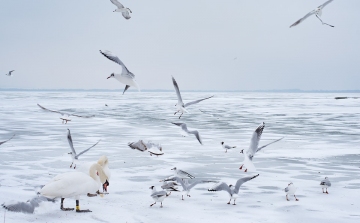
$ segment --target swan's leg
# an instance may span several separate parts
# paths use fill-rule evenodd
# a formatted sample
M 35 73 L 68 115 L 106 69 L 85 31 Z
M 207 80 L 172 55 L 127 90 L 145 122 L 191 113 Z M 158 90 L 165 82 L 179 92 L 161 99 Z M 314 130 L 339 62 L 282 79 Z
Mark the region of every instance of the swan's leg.
M 226 204 L 230 204 L 231 200 L 231 198 L 228 203 Z
M 157 203 L 155 201 L 154 203 L 149 206 L 151 207 L 155 204 Z
M 80 210 L 79 201 L 80 200 L 76 200 L 76 212 L 93 212 L 88 209 L 86 210 Z
M 64 208 L 63 205 L 64 198 L 61 198 L 61 205 L 60 209 L 63 211 L 72 211 L 75 209 L 73 208 Z
M 296 200 L 297 202 L 298 200 L 295 195 L 294 196 Z
M 286 197 L 287 201 L 289 201 L 288 196 L 287 194 Z

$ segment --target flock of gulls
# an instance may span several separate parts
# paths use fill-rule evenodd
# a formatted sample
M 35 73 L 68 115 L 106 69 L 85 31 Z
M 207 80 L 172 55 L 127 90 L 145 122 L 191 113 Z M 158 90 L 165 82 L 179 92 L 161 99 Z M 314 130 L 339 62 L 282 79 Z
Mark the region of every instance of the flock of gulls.
M 68 128 L 67 138 L 70 148 L 70 153 L 72 160 L 70 167 L 77 170 L 58 175 L 49 182 L 42 186 L 38 192 L 36 197 L 26 202 L 15 202 L 1 204 L 5 209 L 16 212 L 33 213 L 35 209 L 42 202 L 55 202 L 55 199 L 61 199 L 60 209 L 64 211 L 71 211 L 75 208 L 64 208 L 64 198 L 75 198 L 76 202 L 76 212 L 92 212 L 89 210 L 80 209 L 79 198 L 84 195 L 91 197 L 108 195 L 107 188 L 109 185 L 111 173 L 109 167 L 109 159 L 105 156 L 100 157 L 98 161 L 87 167 L 76 169 L 76 162 L 80 156 L 84 154 L 99 143 L 100 140 L 90 147 L 78 153 L 76 153 L 70 131 Z M 155 186 L 151 186 L 151 198 L 155 201 L 150 206 L 154 205 L 158 202 L 162 203 L 166 197 L 170 196 L 171 192 L 179 192 L 178 186 L 182 186 L 182 200 L 184 200 L 184 196 L 190 197 L 190 190 L 198 184 L 211 183 L 216 183 L 207 190 L 210 191 L 226 191 L 229 195 L 230 199 L 227 204 L 231 204 L 232 199 L 235 206 L 241 185 L 260 176 L 259 174 L 247 176 L 237 180 L 234 185 L 212 180 L 204 180 L 195 178 L 192 174 L 174 167 L 172 176 L 164 178 L 159 182 L 163 182 L 161 191 L 157 191 Z M 265 123 L 261 123 L 255 130 L 252 135 L 249 147 L 247 151 L 241 150 L 239 153 L 244 155 L 244 160 L 239 169 L 245 172 L 252 172 L 257 171 L 253 162 L 254 155 L 264 148 L 283 139 L 283 138 L 278 139 L 263 146 L 259 147 L 259 142 L 265 127 Z M 108 51 L 100 51 L 100 53 L 108 59 L 120 65 L 122 69 L 122 73 L 112 73 L 107 79 L 114 78 L 125 85 L 123 95 L 131 86 L 140 90 L 134 75 L 117 56 Z M 172 77 L 172 81 L 178 100 L 175 105 L 176 109 L 174 115 L 179 114 L 179 120 L 184 113 L 188 113 L 188 107 L 211 98 L 215 95 L 186 103 L 183 102 L 179 87 L 174 77 Z M 161 145 L 156 143 L 140 141 L 127 144 L 129 147 L 142 152 L 147 151 L 152 155 L 160 156 L 164 154 Z M 321 20 L 322 10 L 334 0 L 329 0 L 310 12 L 290 26 L 290 28 L 298 25 L 313 14 L 321 21 L 323 25 L 333 26 L 324 22 Z M 66 112 L 48 109 L 38 104 L 37 105 L 44 111 L 60 114 L 63 125 L 70 122 L 72 116 L 82 118 L 91 118 L 95 115 L 87 116 Z M 181 122 L 171 122 L 180 128 L 183 136 L 193 135 L 202 146 L 203 143 L 199 131 L 195 130 L 189 130 L 186 123 Z M 132 11 L 124 6 L 116 0 L 110 0 L 117 8 L 113 12 L 121 12 L 124 19 L 130 19 Z M 289 202 L 289 196 L 293 196 L 297 202 L 298 200 L 295 194 L 297 189 L 291 181 L 284 191 L 286 194 L 286 198 Z M 331 187 L 331 181 L 326 177 L 319 183 L 323 193 L 328 194 L 328 188 Z M 225 152 L 235 149 L 236 146 L 226 145 L 224 141 L 220 143 Z M 14 138 L 15 134 L 10 139 L 0 142 L 0 145 L 6 143 Z M 12 77 L 14 70 L 10 70 L 6 75 Z M 102 192 L 98 189 L 102 186 Z

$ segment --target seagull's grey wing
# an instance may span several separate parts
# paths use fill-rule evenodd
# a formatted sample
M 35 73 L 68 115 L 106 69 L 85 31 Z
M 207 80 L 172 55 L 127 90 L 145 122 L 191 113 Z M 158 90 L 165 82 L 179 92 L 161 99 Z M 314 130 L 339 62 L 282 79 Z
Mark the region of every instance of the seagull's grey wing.
M 208 191 L 226 191 L 231 195 L 232 193 L 230 188 L 225 182 L 221 182 L 219 183 L 218 183 L 214 185 L 210 188 L 209 187 Z
M 135 143 L 133 142 L 134 143 L 129 143 L 128 145 L 130 148 L 139 150 L 143 152 L 146 150 L 147 150 L 147 146 L 141 141 L 143 140 L 139 140 L 139 141 Z
M 92 148 L 96 146 L 101 140 L 100 140 L 93 145 L 87 149 L 83 151 L 76 155 L 76 159 L 77 158 L 81 155 L 88 151 Z
M 285 189 L 285 192 L 289 192 L 289 188 L 287 186 Z
M 15 135 L 15 134 L 9 139 L 5 141 L 1 142 L 0 141 L 0 145 L 1 145 L 11 140 Z
M 84 118 L 91 118 L 96 116 L 94 115 L 84 116 L 73 114 L 69 114 L 72 116 L 74 116 Z
M 279 141 L 283 139 L 284 137 L 281 138 L 276 140 L 263 146 L 259 147 L 256 151 L 257 152 L 266 147 L 269 145 L 270 145 Z
M 122 11 L 122 16 L 126 19 L 130 19 L 131 18 L 130 14 L 128 10 L 127 10 L 123 12 Z
M 60 114 L 63 115 L 68 113 L 66 113 L 54 110 L 51 110 L 44 107 L 39 104 L 37 104 L 41 109 L 51 112 Z
M 186 127 L 186 124 L 185 123 L 171 123 L 178 126 L 183 126 L 181 125 L 185 124 Z
M 323 4 L 318 7 L 319 8 L 323 9 L 324 7 L 333 1 L 334 0 L 329 0 L 327 1 Z
M 312 15 L 315 14 L 315 10 L 312 11 L 307 14 L 302 18 L 300 19 L 290 26 L 290 28 L 299 24 L 307 18 Z
M 202 145 L 202 140 L 198 131 L 194 130 L 195 131 L 188 131 L 188 133 L 193 134 L 194 134 L 201 145 Z
M 215 96 L 211 96 L 206 98 L 205 98 L 190 102 L 185 104 L 184 106 L 187 107 L 191 105 L 196 104 L 204 100 L 209 99 Z
M 331 185 L 330 181 L 328 180 L 322 180 L 320 184 L 321 185 L 325 185 L 330 187 Z
M 246 177 L 242 178 L 237 181 L 235 187 L 234 192 L 236 195 L 239 191 L 241 185 L 246 182 L 255 178 L 259 176 L 259 174 L 256 175 L 251 177 Z
M 16 70 L 12 70 L 8 72 L 10 73 L 8 74 L 10 74 Z
M 77 155 L 75 150 L 73 146 L 73 143 L 71 135 L 69 128 L 68 130 L 67 139 L 72 152 L 72 156 L 75 157 L 77 156 L 75 155 Z
M 225 145 L 225 148 L 227 149 L 231 149 L 234 148 L 227 145 Z
M 181 184 L 181 185 L 184 191 L 186 188 L 186 186 L 183 180 L 178 177 L 174 177 L 166 180 L 167 181 L 175 181 Z
M 181 170 L 178 170 L 179 173 L 185 175 L 191 179 L 195 178 L 195 177 L 185 171 Z
M 181 105 L 183 104 L 182 98 L 180 92 L 178 85 L 175 79 L 174 78 L 173 76 L 172 79 L 173 83 L 177 96 L 178 100 L 178 104 Z
M 122 69 L 125 69 L 127 73 L 131 73 L 131 75 L 134 76 L 136 76 L 130 72 L 121 60 L 115 55 L 114 55 L 109 51 L 101 51 L 100 49 L 100 53 L 110 60 L 118 64 L 124 68 Z
M 159 198 L 160 197 L 166 196 L 166 192 L 164 191 L 158 191 L 153 193 L 152 192 L 151 197 Z
M 117 6 L 119 9 L 124 8 L 124 7 L 119 1 L 115 0 L 110 0 L 113 4 Z
M 36 197 L 26 202 L 21 202 L 5 204 L 6 203 L 2 204 L 2 207 L 9 211 L 14 212 L 30 213 L 34 213 L 35 208 L 39 206 L 41 202 L 46 201 L 50 201 L 54 202 L 54 200 L 48 199 L 46 197 L 40 196 L 42 197 Z
M 256 152 L 257 151 L 259 142 L 261 138 L 262 133 L 265 127 L 265 123 L 263 122 L 254 132 L 252 136 L 249 148 L 247 152 L 247 153 L 252 155 L 253 157 Z

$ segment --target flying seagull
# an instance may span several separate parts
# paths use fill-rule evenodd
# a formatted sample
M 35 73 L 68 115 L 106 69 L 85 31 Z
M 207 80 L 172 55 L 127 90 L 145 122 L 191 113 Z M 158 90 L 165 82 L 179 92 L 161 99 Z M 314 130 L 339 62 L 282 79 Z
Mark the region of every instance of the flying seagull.
M 124 94 L 127 89 L 131 86 L 136 88 L 140 91 L 139 87 L 136 81 L 135 80 L 135 75 L 129 71 L 121 60 L 115 55 L 114 55 L 109 51 L 101 51 L 100 49 L 100 53 L 110 60 L 118 64 L 122 67 L 122 72 L 121 74 L 117 74 L 113 73 L 106 79 L 113 78 L 126 85 L 124 90 L 123 93 Z
M 132 13 L 132 12 L 129 8 L 125 8 L 119 1 L 115 0 L 110 0 L 114 5 L 118 7 L 118 8 L 113 11 L 114 12 L 121 12 L 122 14 L 125 19 L 130 19 L 131 17 L 129 13 L 129 12 Z
M 238 180 L 237 181 L 235 185 L 236 186 L 231 185 L 227 185 L 225 182 L 221 182 L 208 189 L 208 191 L 223 191 L 221 190 L 228 192 L 230 196 L 230 199 L 228 203 L 226 204 L 230 204 L 230 203 L 233 198 L 234 202 L 233 205 L 236 205 L 235 202 L 238 197 L 239 190 L 242 184 L 259 176 L 259 174 L 256 175 L 251 177 L 245 177 Z
M 46 111 L 47 111 L 60 114 L 63 116 L 59 118 L 61 119 L 63 124 L 67 124 L 68 121 L 71 121 L 70 116 L 72 116 L 84 118 L 88 118 L 95 117 L 95 115 L 87 116 L 82 116 L 74 114 L 72 114 L 60 111 L 52 110 L 48 109 L 44 107 L 39 104 L 37 104 L 40 108 Z
M 202 141 L 198 131 L 196 130 L 190 131 L 187 129 L 187 125 L 184 123 L 171 123 L 173 124 L 181 127 L 182 130 L 181 133 L 184 137 L 190 135 L 188 134 L 192 134 L 195 135 L 200 144 L 202 145 Z
M 236 146 L 230 146 L 223 143 L 225 142 L 221 142 L 221 144 L 223 148 L 223 149 L 227 150 L 225 152 L 226 154 L 228 149 L 236 148 Z
M 288 195 L 293 195 L 296 201 L 298 201 L 298 200 L 295 195 L 295 193 L 297 189 L 293 184 L 292 182 L 287 185 L 289 186 L 285 188 L 286 198 L 288 202 L 289 200 Z
M 246 152 L 246 154 L 244 153 L 244 149 L 241 150 L 240 153 L 244 154 L 245 157 L 244 162 L 239 169 L 242 169 L 245 164 L 245 168 L 246 167 L 245 171 L 246 173 L 248 169 L 257 170 L 252 162 L 254 155 L 259 151 L 267 146 L 279 141 L 284 138 L 282 138 L 278 139 L 270 143 L 260 147 L 258 147 L 261 136 L 263 131 L 265 127 L 265 123 L 263 122 L 255 131 L 252 136 L 249 148 Z
M 0 141 L 0 145 L 1 145 L 11 140 L 15 135 L 15 134 L 9 139 L 5 141 L 1 142 Z
M 177 83 L 173 76 L 172 78 L 173 84 L 177 95 L 178 101 L 179 102 L 175 105 L 177 110 L 174 114 L 174 115 L 178 113 L 179 112 L 181 112 L 181 116 L 180 114 L 179 119 L 180 119 L 184 112 L 188 113 L 187 109 L 185 108 L 191 105 L 196 104 L 202 101 L 214 97 L 212 96 L 205 98 L 190 102 L 185 104 L 183 103 L 179 88 Z
M 331 187 L 331 183 L 329 179 L 327 178 L 329 177 L 325 177 L 325 179 L 321 181 L 320 185 L 322 188 L 323 193 L 329 194 L 328 193 L 327 188 L 330 187 Z M 324 187 L 326 190 L 326 192 L 324 192 Z
M 321 17 L 323 8 L 327 5 L 333 1 L 334 0 L 329 0 L 327 1 L 323 4 L 319 6 L 315 9 L 307 14 L 302 18 L 300 19 L 290 26 L 290 28 L 299 24 L 305 20 L 306 18 L 310 17 L 310 16 L 315 14 L 317 18 L 321 21 L 323 25 L 327 25 L 331 27 L 335 27 L 334 26 L 323 22 L 320 17 Z
M 12 72 L 16 71 L 14 70 L 9 71 L 7 74 L 4 75 L 11 76 L 12 76 Z
M 157 191 L 155 187 L 156 186 L 150 186 L 152 187 L 148 188 L 152 190 L 151 196 L 155 202 L 152 204 L 149 206 L 152 207 L 155 203 L 156 205 L 156 202 L 161 202 L 161 207 L 160 205 L 161 209 L 163 207 L 162 205 L 162 201 L 171 194 L 171 191 L 168 195 L 165 191 Z
M 78 157 L 88 151 L 92 148 L 96 146 L 100 141 L 100 140 L 92 146 L 87 149 L 83 151 L 78 154 L 76 152 L 74 148 L 72 139 L 71 134 L 69 128 L 68 130 L 67 139 L 70 146 L 72 152 L 68 153 L 69 154 L 71 155 L 72 159 L 72 165 L 71 163 L 70 168 L 72 167 L 76 159 L 77 161 L 78 159 Z M 76 163 L 74 166 L 74 170 L 76 167 Z

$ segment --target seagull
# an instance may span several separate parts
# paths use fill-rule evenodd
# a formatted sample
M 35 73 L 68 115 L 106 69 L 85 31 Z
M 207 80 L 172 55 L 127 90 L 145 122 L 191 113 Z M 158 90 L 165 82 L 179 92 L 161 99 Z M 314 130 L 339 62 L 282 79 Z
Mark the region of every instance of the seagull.
M 327 5 L 333 1 L 334 0 L 329 0 L 327 1 L 323 4 L 319 6 L 315 9 L 307 14 L 302 18 L 300 19 L 290 26 L 290 28 L 299 24 L 307 18 L 310 17 L 310 16 L 315 14 L 317 18 L 321 21 L 323 25 L 327 25 L 331 27 L 335 27 L 334 26 L 323 22 L 320 17 L 321 17 L 323 8 Z
M 178 184 L 175 182 L 168 182 L 168 183 L 165 181 L 164 181 L 162 186 L 160 187 L 163 189 L 169 191 L 179 191 L 177 188 Z
M 162 147 L 159 145 L 155 146 L 151 146 L 148 150 L 148 151 L 150 154 L 150 156 L 154 155 L 158 156 L 160 155 L 164 155 L 164 152 L 162 151 Z
M 109 51 L 101 51 L 100 49 L 100 53 L 110 60 L 118 64 L 122 67 L 122 72 L 121 74 L 117 74 L 113 73 L 106 79 L 113 78 L 126 85 L 124 90 L 123 93 L 124 94 L 127 89 L 131 86 L 135 87 L 136 88 L 140 91 L 139 87 L 136 81 L 135 80 L 135 75 L 129 71 L 121 60 L 115 55 L 114 55 Z
M 129 8 L 125 8 L 119 1 L 115 0 L 110 0 L 114 5 L 118 7 L 117 9 L 112 12 L 121 12 L 124 18 L 126 19 L 130 19 L 131 17 L 129 13 L 129 12 L 132 13 L 132 12 Z
M 325 179 L 321 181 L 320 185 L 321 185 L 323 193 L 329 194 L 328 193 L 327 188 L 330 187 L 331 187 L 331 183 L 328 178 L 329 177 L 325 177 Z M 326 190 L 326 192 L 324 192 L 324 187 Z
M 73 143 L 70 131 L 68 128 L 68 132 L 67 136 L 68 142 L 70 146 L 72 152 L 68 153 L 69 154 L 71 155 L 72 159 L 72 164 L 70 166 L 71 169 L 73 165 L 76 159 L 77 161 L 78 159 L 78 157 L 88 151 L 92 148 L 96 146 L 100 141 L 100 140 L 92 146 L 87 149 L 83 151 L 78 154 L 76 152 L 73 146 Z M 74 166 L 74 170 L 76 167 L 76 163 Z
M 60 114 L 63 116 L 59 118 L 61 119 L 63 124 L 67 124 L 68 121 L 71 121 L 70 116 L 72 116 L 84 118 L 88 118 L 95 117 L 95 115 L 87 116 L 79 116 L 81 115 L 72 114 L 60 111 L 52 110 L 48 109 L 44 107 L 39 104 L 37 104 L 40 108 L 46 111 L 47 111 Z
M 297 189 L 293 184 L 292 182 L 287 185 L 289 186 L 285 188 L 287 202 L 288 200 L 289 202 L 288 195 L 293 195 L 295 198 L 297 202 L 298 200 L 295 195 L 295 192 Z
M 183 188 L 182 200 L 184 200 L 183 196 L 185 195 L 189 197 L 192 197 L 189 194 L 190 190 L 195 186 L 200 183 L 208 183 L 215 182 L 217 181 L 201 180 L 195 180 L 194 182 L 190 183 L 189 184 L 188 179 L 182 179 L 178 177 L 172 177 L 174 178 L 169 178 L 163 181 L 177 181 L 175 182 L 180 183 Z
M 241 165 L 239 169 L 241 170 L 245 164 L 246 167 L 245 171 L 246 173 L 248 169 L 251 169 L 255 171 L 256 169 L 252 161 L 255 154 L 262 149 L 276 142 L 277 142 L 284 138 L 283 137 L 272 142 L 263 146 L 259 147 L 258 146 L 262 133 L 265 127 L 265 123 L 263 122 L 255 131 L 252 136 L 249 148 L 246 152 L 246 154 L 244 153 L 244 149 L 241 150 L 240 153 L 244 154 L 245 158 L 244 160 L 244 164 Z
M 225 182 L 221 182 L 216 184 L 207 191 L 220 191 L 222 190 L 228 192 L 230 196 L 230 199 L 228 203 L 226 204 L 230 204 L 230 203 L 233 198 L 234 202 L 233 205 L 236 205 L 235 202 L 238 197 L 239 190 L 242 184 L 259 176 L 259 174 L 256 175 L 251 177 L 245 177 L 238 180 L 237 181 L 235 185 L 236 186 L 231 185 L 227 185 Z
M 187 109 L 185 108 L 191 105 L 196 104 L 202 101 L 214 97 L 212 96 L 208 97 L 203 99 L 201 99 L 184 104 L 182 100 L 182 99 L 178 85 L 173 76 L 172 78 L 173 84 L 177 95 L 178 101 L 179 102 L 175 105 L 177 110 L 174 114 L 174 115 L 178 113 L 179 112 L 181 112 L 181 116 L 180 114 L 179 119 L 180 119 L 184 112 L 188 113 Z
M 195 135 L 200 144 L 202 145 L 202 141 L 198 131 L 196 130 L 190 131 L 187 129 L 187 125 L 184 123 L 171 123 L 173 124 L 181 127 L 182 130 L 181 133 L 184 137 L 190 135 L 188 134 L 192 134 Z
M 1 142 L 0 141 L 0 145 L 1 145 L 11 140 L 15 135 L 15 134 L 9 139 L 5 141 Z
M 178 169 L 175 167 L 172 169 L 170 169 L 174 171 L 174 175 L 180 178 L 189 178 L 191 179 L 196 178 L 194 176 L 185 171 Z
M 12 76 L 12 72 L 16 71 L 14 70 L 9 71 L 7 74 L 4 75 L 11 76 Z
M 160 205 L 161 209 L 163 207 L 162 205 L 162 201 L 171 194 L 171 191 L 168 195 L 165 191 L 156 191 L 156 190 L 155 186 L 150 186 L 152 187 L 148 188 L 152 190 L 151 198 L 152 197 L 155 202 L 152 204 L 149 206 L 152 207 L 155 203 L 156 205 L 156 202 L 161 202 L 161 207 Z
M 48 201 L 55 202 L 55 200 L 53 199 L 49 199 L 43 196 L 38 196 L 31 199 L 26 202 L 10 202 L 2 204 L 1 206 L 7 210 L 13 212 L 19 212 L 31 214 L 34 213 L 35 209 L 35 208 L 39 207 L 41 202 Z
M 221 144 L 224 150 L 225 148 L 226 152 L 225 152 L 226 154 L 228 149 L 236 148 L 236 146 L 230 147 L 232 146 L 226 145 L 223 143 L 225 142 L 221 142 Z
M 130 148 L 139 150 L 139 151 L 143 152 L 148 149 L 145 143 L 141 140 L 139 140 L 139 141 L 135 143 L 136 142 L 128 143 L 128 145 Z

